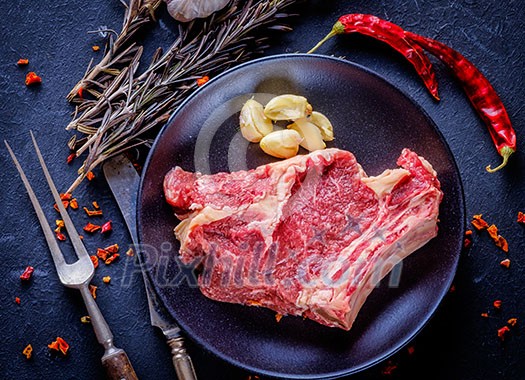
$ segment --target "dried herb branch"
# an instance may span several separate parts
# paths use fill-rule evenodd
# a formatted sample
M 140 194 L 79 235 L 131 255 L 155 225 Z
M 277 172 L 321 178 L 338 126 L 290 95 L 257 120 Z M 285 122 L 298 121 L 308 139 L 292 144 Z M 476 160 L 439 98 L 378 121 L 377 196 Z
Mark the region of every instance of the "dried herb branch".
M 162 2 L 162 0 L 130 0 L 129 5 L 120 0 L 126 8 L 122 29 L 114 40 L 114 36 L 115 32 L 111 30 L 98 30 L 97 32 L 104 34 L 108 33 L 109 37 L 107 41 L 105 53 L 101 61 L 93 67 L 89 66 L 84 77 L 74 86 L 67 96 L 68 101 L 72 101 L 79 96 L 80 91 L 86 90 L 93 95 L 97 95 L 104 89 L 107 82 L 112 80 L 112 77 L 119 74 L 120 68 L 128 64 L 136 54 L 140 47 L 135 44 L 132 40 L 140 29 L 145 25 L 154 20 L 154 14 L 156 10 Z
M 130 53 L 129 64 L 119 71 L 111 81 L 102 85 L 96 84 L 103 92 L 91 91 L 96 99 L 83 101 L 78 107 L 74 118 L 66 128 L 77 130 L 88 137 L 81 142 L 70 142 L 70 147 L 75 147 L 77 156 L 87 151 L 87 156 L 79 172 L 79 176 L 67 192 L 72 192 L 82 181 L 86 174 L 105 160 L 128 149 L 149 142 L 145 137 L 146 133 L 164 124 L 180 103 L 197 88 L 196 79 L 206 75 L 215 75 L 234 65 L 247 60 L 262 51 L 266 46 L 267 37 L 258 35 L 255 31 L 266 28 L 281 30 L 290 30 L 287 26 L 281 25 L 281 20 L 289 15 L 281 12 L 298 0 L 270 0 L 246 1 L 234 0 L 227 9 L 203 21 L 193 22 L 179 26 L 179 36 L 169 49 L 163 55 L 160 48 L 155 54 L 148 68 L 141 74 L 136 73 L 142 51 L 138 46 Z

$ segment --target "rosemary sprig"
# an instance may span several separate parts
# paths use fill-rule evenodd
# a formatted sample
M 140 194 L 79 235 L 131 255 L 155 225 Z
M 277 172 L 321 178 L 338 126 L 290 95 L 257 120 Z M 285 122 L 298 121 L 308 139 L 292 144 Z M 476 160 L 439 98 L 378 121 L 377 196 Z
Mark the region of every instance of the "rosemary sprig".
M 289 28 L 280 24 L 280 20 L 288 15 L 280 12 L 298 0 L 252 0 L 246 1 L 234 0 L 226 10 L 212 16 L 204 21 L 193 22 L 179 26 L 179 35 L 173 45 L 163 54 L 158 48 L 149 66 L 142 74 L 136 73 L 142 51 L 140 47 L 135 50 L 129 62 L 110 82 L 98 87 L 103 89 L 101 93 L 94 92 L 95 100 L 86 100 L 81 103 L 67 129 L 75 129 L 87 136 L 87 140 L 76 150 L 77 157 L 87 151 L 87 156 L 79 172 L 79 176 L 67 191 L 71 193 L 82 181 L 88 173 L 105 160 L 126 150 L 149 142 L 143 135 L 165 123 L 171 114 L 189 94 L 197 88 L 196 79 L 206 75 L 214 75 L 259 53 L 265 48 L 266 37 L 258 37 L 255 31 L 265 27 L 281 30 L 289 30 Z
M 79 96 L 79 91 L 86 90 L 96 97 L 105 88 L 108 82 L 112 81 L 113 77 L 120 73 L 120 68 L 129 64 L 139 51 L 142 52 L 142 48 L 132 41 L 136 34 L 142 27 L 155 19 L 153 15 L 162 2 L 162 0 L 130 0 L 128 5 L 122 0 L 120 0 L 126 9 L 122 29 L 119 35 L 114 30 L 98 30 L 91 33 L 97 33 L 108 34 L 105 53 L 101 61 L 93 67 L 91 67 L 91 62 L 84 76 L 73 88 L 66 97 L 68 101 L 72 101 Z M 117 35 L 115 40 L 113 35 Z

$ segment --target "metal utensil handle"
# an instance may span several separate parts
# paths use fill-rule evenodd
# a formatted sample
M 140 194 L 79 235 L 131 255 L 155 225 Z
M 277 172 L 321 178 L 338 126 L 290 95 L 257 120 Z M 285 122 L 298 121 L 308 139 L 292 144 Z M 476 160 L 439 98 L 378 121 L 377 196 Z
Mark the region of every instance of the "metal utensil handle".
M 167 340 L 167 342 L 171 349 L 173 364 L 176 371 L 177 376 L 179 380 L 197 380 L 197 378 L 193 364 L 191 359 L 189 355 L 188 355 L 184 346 L 184 341 L 182 337 L 178 337 Z
M 102 357 L 102 363 L 106 370 L 107 375 L 109 380 L 139 380 L 131 364 L 127 355 L 123 350 L 118 348 L 111 353 L 107 354 Z

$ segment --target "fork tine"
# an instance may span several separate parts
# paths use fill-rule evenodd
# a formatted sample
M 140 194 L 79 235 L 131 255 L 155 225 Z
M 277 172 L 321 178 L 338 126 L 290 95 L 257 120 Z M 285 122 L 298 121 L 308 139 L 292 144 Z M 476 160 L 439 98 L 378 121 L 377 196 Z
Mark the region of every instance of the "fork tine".
M 52 179 L 42 156 L 34 135 L 32 131 L 29 131 L 40 163 L 48 184 L 58 208 L 74 249 L 79 259 L 83 258 L 89 258 L 89 255 L 75 228 L 73 223 L 63 204 L 56 187 Z
M 54 262 L 60 277 L 61 272 L 60 268 L 62 268 L 66 263 L 56 240 L 50 227 L 45 217 L 45 215 L 37 198 L 22 168 L 13 151 L 7 141 L 3 140 L 17 169 L 26 189 L 36 213 L 51 253 Z

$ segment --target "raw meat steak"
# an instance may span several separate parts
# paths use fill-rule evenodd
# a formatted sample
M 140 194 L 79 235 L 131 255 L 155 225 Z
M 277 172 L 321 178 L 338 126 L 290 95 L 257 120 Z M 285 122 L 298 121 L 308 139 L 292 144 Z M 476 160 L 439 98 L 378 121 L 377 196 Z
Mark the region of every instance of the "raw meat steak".
M 253 170 L 209 175 L 187 172 L 176 166 L 167 174 L 164 181 L 165 197 L 181 221 L 175 229 L 175 235 L 181 241 L 180 258 L 184 263 L 197 262 L 203 267 L 199 277 L 199 286 L 204 295 L 214 300 L 267 307 L 283 315 L 302 315 L 325 325 L 349 330 L 367 296 L 394 265 L 436 236 L 439 204 L 443 196 L 436 173 L 426 160 L 405 148 L 396 163 L 402 167 L 387 171 L 376 177 L 368 177 L 351 152 L 335 149 L 327 149 L 258 167 Z

